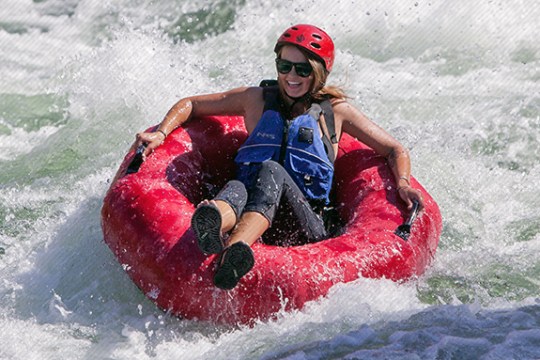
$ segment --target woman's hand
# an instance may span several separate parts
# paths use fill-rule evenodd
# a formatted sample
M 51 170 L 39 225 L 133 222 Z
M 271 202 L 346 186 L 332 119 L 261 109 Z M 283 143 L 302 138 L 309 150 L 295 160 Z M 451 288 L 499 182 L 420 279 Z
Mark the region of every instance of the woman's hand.
M 154 150 L 156 148 L 162 144 L 166 137 L 165 133 L 158 130 L 154 132 L 141 132 L 136 134 L 136 140 L 133 145 L 133 149 L 137 149 L 141 144 L 146 144 L 146 147 L 143 153 L 143 159 L 146 159 L 146 156 L 150 155 Z
M 409 185 L 405 186 L 402 186 L 398 188 L 398 192 L 401 198 L 407 205 L 408 210 L 411 210 L 413 206 L 413 200 L 414 200 L 418 201 L 419 205 L 419 211 L 420 211 L 424 208 L 424 204 L 422 195 L 420 191 L 416 189 L 415 189 Z

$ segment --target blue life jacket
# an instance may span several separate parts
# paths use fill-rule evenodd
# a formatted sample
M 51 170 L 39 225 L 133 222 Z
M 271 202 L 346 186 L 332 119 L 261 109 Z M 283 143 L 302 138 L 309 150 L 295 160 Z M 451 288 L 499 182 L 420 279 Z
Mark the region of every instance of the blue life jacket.
M 253 131 L 238 151 L 235 161 L 238 166 L 238 179 L 248 185 L 256 176 L 258 169 L 256 165 L 268 160 L 274 160 L 283 166 L 310 202 L 325 205 L 329 204 L 329 199 L 334 171 L 333 160 L 334 151 L 326 136 L 321 137 L 318 124 L 320 116 L 323 112 L 321 105 L 314 103 L 307 112 L 291 120 L 285 120 L 278 110 L 277 102 L 278 90 L 274 87 L 273 91 L 265 91 L 265 109 L 261 118 Z M 331 110 L 331 105 L 328 100 L 325 108 Z M 330 117 L 333 123 L 333 112 Z

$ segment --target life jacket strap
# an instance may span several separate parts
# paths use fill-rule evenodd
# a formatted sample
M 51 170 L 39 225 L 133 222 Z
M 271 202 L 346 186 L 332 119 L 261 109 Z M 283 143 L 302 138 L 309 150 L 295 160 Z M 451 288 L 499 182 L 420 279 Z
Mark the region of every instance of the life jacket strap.
M 323 114 L 328 134 L 324 130 L 322 140 L 325 146 L 329 158 L 332 163 L 334 163 L 335 155 L 334 149 L 332 144 L 338 143 L 338 141 L 335 129 L 335 121 L 334 114 L 331 102 L 328 99 L 323 101 L 319 104 Z M 278 81 L 273 79 L 265 79 L 260 82 L 259 86 L 263 88 L 263 97 L 265 102 L 264 111 L 271 110 L 279 111 L 279 94 Z M 316 119 L 320 119 L 320 112 L 319 115 Z M 316 107 L 315 111 L 320 111 Z

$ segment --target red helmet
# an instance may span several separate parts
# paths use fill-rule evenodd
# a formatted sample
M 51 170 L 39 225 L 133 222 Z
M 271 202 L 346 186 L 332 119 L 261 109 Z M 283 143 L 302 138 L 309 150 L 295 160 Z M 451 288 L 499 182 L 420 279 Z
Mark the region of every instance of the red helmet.
M 319 58 L 324 64 L 327 71 L 331 72 L 334 60 L 334 43 L 328 34 L 321 29 L 312 25 L 302 24 L 298 24 L 287 29 L 279 38 L 275 47 L 276 54 L 282 46 L 289 44 L 301 47 Z

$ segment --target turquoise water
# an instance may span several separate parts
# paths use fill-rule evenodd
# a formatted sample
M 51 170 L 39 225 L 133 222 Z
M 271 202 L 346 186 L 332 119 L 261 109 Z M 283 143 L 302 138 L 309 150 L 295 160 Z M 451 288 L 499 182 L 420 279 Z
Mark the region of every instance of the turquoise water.
M 540 4 L 515 0 L 505 2 L 433 1 L 334 1 L 330 7 L 324 1 L 186 1 L 4 0 L 0 12 L 0 324 L 0 359 L 439 359 L 540 359 L 540 197 L 538 189 L 540 149 Z M 435 261 L 423 277 L 400 285 L 386 280 L 363 280 L 334 287 L 329 295 L 298 312 L 281 314 L 278 320 L 249 328 L 217 328 L 209 324 L 177 319 L 159 310 L 135 288 L 102 240 L 99 215 L 103 197 L 136 132 L 160 121 L 172 104 L 182 96 L 250 85 L 274 76 L 272 51 L 275 39 L 286 26 L 301 22 L 317 23 L 334 37 L 338 50 L 331 82 L 343 86 L 359 108 L 411 149 L 414 175 L 439 202 L 445 224 Z

